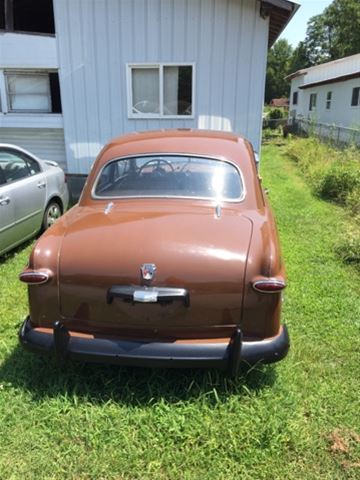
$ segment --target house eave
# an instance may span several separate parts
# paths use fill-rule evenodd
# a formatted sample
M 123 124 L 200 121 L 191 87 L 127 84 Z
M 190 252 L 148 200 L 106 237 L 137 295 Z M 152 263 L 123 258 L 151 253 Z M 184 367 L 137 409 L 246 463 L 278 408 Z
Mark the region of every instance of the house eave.
M 268 46 L 269 48 L 273 45 L 280 35 L 297 11 L 300 6 L 299 4 L 286 0 L 261 0 L 260 14 L 264 18 L 269 17 L 269 29 Z
M 357 78 L 360 78 L 360 71 L 349 74 L 339 76 L 320 81 L 310 83 L 300 86 L 299 85 L 299 89 L 307 89 L 319 86 L 335 83 L 341 82 Z

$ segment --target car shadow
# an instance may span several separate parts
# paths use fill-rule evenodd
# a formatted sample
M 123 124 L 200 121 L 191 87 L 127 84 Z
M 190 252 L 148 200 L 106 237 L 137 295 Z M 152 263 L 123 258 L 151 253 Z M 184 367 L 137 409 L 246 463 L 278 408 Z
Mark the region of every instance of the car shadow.
M 30 392 L 34 399 L 38 400 L 65 395 L 96 404 L 105 403 L 109 401 L 131 405 L 150 405 L 160 400 L 170 403 L 175 403 L 181 401 L 195 401 L 201 398 L 209 404 L 214 406 L 220 402 L 226 402 L 231 395 L 248 396 L 274 384 L 276 377 L 276 370 L 273 366 L 258 365 L 251 368 L 243 369 L 240 375 L 235 378 L 229 378 L 225 372 L 218 370 L 196 369 L 152 369 L 121 367 L 110 365 L 86 364 L 70 361 L 63 367 L 59 367 L 52 358 L 39 356 L 25 351 L 17 345 L 13 351 L 0 367 L 0 382 L 1 388 L 15 388 Z
M 34 238 L 31 238 L 8 252 L 0 256 L 0 265 L 4 264 L 12 259 L 18 254 L 25 250 L 34 242 Z

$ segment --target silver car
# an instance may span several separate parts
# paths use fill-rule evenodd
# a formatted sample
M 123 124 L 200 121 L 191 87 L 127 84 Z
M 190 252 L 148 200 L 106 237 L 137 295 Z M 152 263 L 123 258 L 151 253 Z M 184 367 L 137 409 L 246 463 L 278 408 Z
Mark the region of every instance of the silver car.
M 64 172 L 54 161 L 41 160 L 22 148 L 13 145 L 0 143 L 0 255 L 15 247 L 19 244 L 35 235 L 42 229 L 45 230 L 55 222 L 67 208 L 69 196 Z

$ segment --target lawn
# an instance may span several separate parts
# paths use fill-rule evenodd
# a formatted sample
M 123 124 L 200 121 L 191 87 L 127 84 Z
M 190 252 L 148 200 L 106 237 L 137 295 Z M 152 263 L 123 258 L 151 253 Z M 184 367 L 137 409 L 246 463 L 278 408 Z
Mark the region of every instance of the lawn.
M 343 265 L 333 252 L 333 246 L 346 218 L 342 209 L 313 197 L 295 167 L 278 146 L 268 144 L 263 150 L 261 173 L 276 214 L 288 276 L 283 318 L 289 327 L 292 343 L 291 351 L 285 360 L 275 366 L 257 367 L 233 381 L 217 371 L 186 371 L 131 369 L 70 363 L 61 371 L 52 360 L 38 357 L 24 351 L 18 346 L 17 331 L 27 312 L 26 289 L 16 279 L 26 260 L 32 245 L 27 245 L 0 262 L 0 479 L 249 479 L 360 479 L 360 309 L 359 276 L 351 267 Z

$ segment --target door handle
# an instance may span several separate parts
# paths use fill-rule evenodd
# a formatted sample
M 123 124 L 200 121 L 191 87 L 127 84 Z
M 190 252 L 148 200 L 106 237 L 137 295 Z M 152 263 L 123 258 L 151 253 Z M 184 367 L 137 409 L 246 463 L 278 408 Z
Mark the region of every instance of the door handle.
M 0 206 L 4 206 L 10 203 L 10 197 L 0 197 Z
M 39 183 L 38 181 L 37 187 L 40 188 L 45 188 L 46 184 L 45 182 L 41 181 Z

